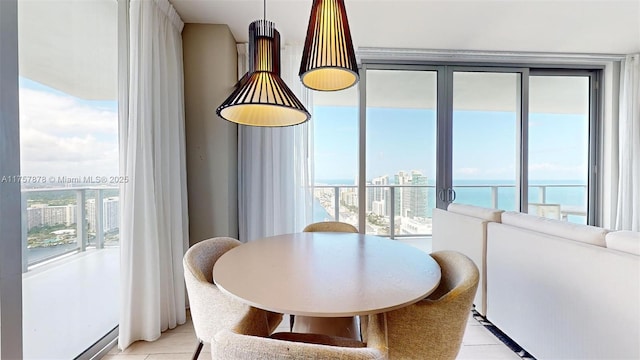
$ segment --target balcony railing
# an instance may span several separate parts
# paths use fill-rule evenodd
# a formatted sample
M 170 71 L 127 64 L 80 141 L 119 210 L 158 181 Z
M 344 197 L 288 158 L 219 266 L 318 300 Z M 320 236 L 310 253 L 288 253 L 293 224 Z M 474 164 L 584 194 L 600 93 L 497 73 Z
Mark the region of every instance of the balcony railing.
M 384 204 L 379 204 L 377 214 L 371 207 L 371 202 L 379 200 L 367 199 L 367 208 L 364 214 L 367 218 L 367 228 L 365 232 L 386 236 L 391 238 L 413 236 L 431 236 L 431 228 L 432 222 L 431 211 L 435 206 L 435 185 L 397 185 L 393 184 L 377 185 L 368 184 L 365 189 L 369 198 L 373 189 L 385 189 L 384 196 L 377 195 Z M 544 205 L 557 207 L 558 219 L 569 220 L 569 216 L 584 218 L 586 223 L 586 206 L 577 203 L 586 204 L 587 188 L 584 184 L 544 184 L 544 185 L 529 185 L 529 204 Z M 358 226 L 358 219 L 361 214 L 358 209 L 357 190 L 357 185 L 316 185 L 312 187 L 314 196 L 331 218 L 336 221 L 343 221 Z M 489 185 L 457 185 L 453 187 L 461 194 L 456 201 L 463 203 L 507 210 L 515 210 L 516 186 L 504 184 L 493 184 Z M 571 204 L 555 199 L 549 200 L 549 189 L 573 189 L 574 194 L 579 189 L 578 201 Z M 426 204 L 426 217 L 424 207 L 420 209 L 409 209 L 407 204 L 401 205 L 398 201 L 405 202 L 401 193 L 405 189 L 412 189 L 414 193 L 414 199 L 424 195 Z M 426 193 L 415 195 L 417 189 L 426 189 Z M 377 220 L 379 224 L 372 224 L 370 220 Z M 406 213 L 397 214 L 398 209 Z
M 105 232 L 105 217 L 103 211 L 104 207 L 96 204 L 104 204 L 105 194 L 118 195 L 118 187 L 74 187 L 72 188 L 43 188 L 22 190 L 22 220 L 23 272 L 27 272 L 31 266 L 73 253 L 82 252 L 92 248 L 100 249 L 105 246 L 105 238 L 108 233 L 108 244 L 117 245 L 119 238 L 118 229 L 111 227 L 109 232 Z M 431 228 L 432 222 L 431 211 L 435 206 L 435 186 L 431 185 L 366 185 L 367 194 L 376 189 L 382 190 L 385 194 L 379 196 L 377 214 L 370 207 L 363 214 L 368 217 L 366 232 L 390 237 L 431 236 Z M 75 197 L 75 222 L 66 221 L 66 228 L 61 231 L 72 231 L 61 236 L 67 239 L 61 243 L 29 243 L 29 221 L 28 217 L 29 201 L 33 195 L 54 192 L 72 193 L 71 197 Z M 358 226 L 359 210 L 357 196 L 357 185 L 318 185 L 312 187 L 314 195 L 331 218 L 337 221 L 343 221 Z M 586 204 L 586 185 L 576 184 L 529 185 L 529 202 L 558 207 L 561 220 L 570 220 L 568 216 L 586 217 L 586 206 L 565 204 L 549 200 L 549 189 L 581 189 L 584 204 Z M 515 185 L 463 185 L 453 187 L 457 190 L 488 190 L 487 196 L 481 191 L 476 191 L 476 200 L 459 197 L 457 201 L 474 205 L 512 210 L 505 201 L 504 190 L 515 194 Z M 419 210 L 402 208 L 402 193 L 403 189 L 427 189 L 424 195 L 426 206 Z M 87 214 L 87 202 L 93 199 L 95 215 Z M 92 229 L 87 225 L 93 221 Z M 398 210 L 406 212 L 399 214 Z
M 119 229 L 117 225 L 119 221 L 119 205 L 116 201 L 113 205 L 115 214 L 108 214 L 112 220 L 109 229 L 105 229 L 105 223 L 104 204 L 107 199 L 113 201 L 119 196 L 117 187 L 67 187 L 63 188 L 48 188 L 22 189 L 22 272 L 27 272 L 31 266 L 52 260 L 72 253 L 83 252 L 90 248 L 101 249 L 105 247 L 105 236 L 108 236 L 107 246 L 117 245 L 119 240 Z M 29 207 L 29 203 L 35 197 L 43 194 L 55 195 L 68 194 L 61 199 L 47 201 L 46 196 L 33 207 Z M 41 237 L 55 235 L 55 239 L 37 239 L 29 236 L 32 229 L 41 229 L 44 233 Z M 91 216 L 87 212 L 87 203 L 93 198 L 93 210 Z M 29 217 L 29 210 L 36 212 L 32 217 L 40 217 L 40 221 L 35 221 Z M 47 230 L 53 226 L 60 229 L 47 234 Z M 70 204 L 69 200 L 75 196 L 75 204 Z M 112 194 L 111 198 L 105 198 L 105 194 Z M 94 195 L 88 199 L 88 194 Z M 89 223 L 93 223 L 90 229 Z

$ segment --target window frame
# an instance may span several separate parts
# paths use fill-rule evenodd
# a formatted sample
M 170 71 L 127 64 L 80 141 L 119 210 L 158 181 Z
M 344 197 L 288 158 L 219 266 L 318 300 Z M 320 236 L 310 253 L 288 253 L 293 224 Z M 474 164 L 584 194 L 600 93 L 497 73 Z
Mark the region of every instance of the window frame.
M 426 61 L 371 60 L 363 59 L 360 68 L 359 97 L 359 128 L 358 181 L 359 225 L 360 233 L 366 229 L 366 147 L 367 97 L 366 82 L 368 70 L 433 71 L 437 72 L 437 159 L 436 190 L 452 188 L 452 174 L 453 76 L 454 71 L 507 72 L 521 74 L 520 83 L 518 135 L 517 143 L 519 153 L 517 154 L 519 197 L 519 208 L 521 212 L 527 210 L 529 184 L 528 167 L 529 80 L 531 76 L 589 76 L 588 172 L 587 179 L 587 224 L 599 226 L 602 220 L 600 188 L 601 181 L 598 169 L 602 167 L 603 110 L 604 99 L 602 85 L 606 66 L 601 64 L 565 63 L 558 64 L 527 62 Z M 436 208 L 445 208 L 449 202 L 437 198 Z M 391 233 L 390 238 L 399 236 Z
M 2 237 L 0 244 L 0 358 L 22 359 L 23 355 L 23 312 L 22 301 L 23 263 L 23 253 L 22 229 L 24 218 L 22 211 L 22 193 L 20 183 L 0 183 L 0 233 Z M 0 154 L 0 176 L 20 176 L 19 107 L 18 22 L 18 0 L 2 0 L 0 4 L 0 69 L 0 104 L 2 108 L 0 114 L 0 143 L 2 147 Z M 127 88 L 128 24 L 128 12 L 129 0 L 117 0 L 118 27 L 119 91 Z M 117 341 L 118 326 L 89 346 L 85 352 L 79 355 L 76 359 L 88 359 L 106 354 L 110 346 Z
M 22 244 L 21 184 L 17 182 L 2 182 L 0 186 L 0 231 L 2 238 L 0 242 L 0 358 L 22 358 L 23 353 L 22 326 Z M 0 176 L 18 176 L 20 171 L 18 63 L 18 17 L 17 0 L 0 1 L 0 78 L 0 107 L 0 143 L 2 147 L 0 154 Z

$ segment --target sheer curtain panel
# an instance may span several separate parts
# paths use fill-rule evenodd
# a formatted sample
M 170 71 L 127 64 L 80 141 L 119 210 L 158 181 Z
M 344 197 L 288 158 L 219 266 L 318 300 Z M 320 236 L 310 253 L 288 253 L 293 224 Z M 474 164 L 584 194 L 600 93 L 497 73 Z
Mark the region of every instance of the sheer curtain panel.
M 267 128 L 238 125 L 239 140 L 238 151 L 239 165 L 239 236 L 241 241 L 246 242 L 262 237 L 302 231 L 303 227 L 311 222 L 312 198 L 310 186 L 311 182 L 309 132 L 312 125 L 310 121 L 303 124 L 287 127 Z M 281 55 L 281 77 L 301 101 L 307 109 L 311 109 L 311 92 L 303 87 L 297 75 L 302 52 L 301 46 L 286 46 Z M 245 46 L 238 46 L 238 59 L 239 77 L 247 70 Z
M 121 243 L 121 304 L 118 348 L 124 349 L 137 340 L 157 340 L 163 331 L 186 321 L 182 258 L 188 242 L 183 85 L 182 45 L 181 32 L 184 24 L 168 0 L 130 0 L 129 74 L 128 115 L 120 124 L 120 131 L 126 133 L 121 137 L 120 152 L 123 175 L 129 180 L 121 188 L 122 194 L 120 239 Z
M 619 139 L 618 194 L 615 229 L 640 231 L 640 54 L 628 55 L 622 63 L 621 72 L 620 104 L 619 119 Z

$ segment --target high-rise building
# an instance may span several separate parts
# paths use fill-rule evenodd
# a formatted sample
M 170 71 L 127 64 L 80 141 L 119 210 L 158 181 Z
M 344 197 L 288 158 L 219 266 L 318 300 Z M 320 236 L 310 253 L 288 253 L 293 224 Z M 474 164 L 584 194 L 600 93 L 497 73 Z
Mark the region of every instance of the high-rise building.
M 95 199 L 88 199 L 87 198 L 85 207 L 86 211 L 86 215 L 88 226 L 88 231 L 91 232 L 95 232 L 96 230 L 96 210 Z
M 394 177 L 394 184 L 399 185 L 396 189 L 396 203 L 394 208 L 396 216 L 400 216 L 408 218 L 426 218 L 428 206 L 428 188 L 419 186 L 427 185 L 427 177 L 423 175 L 420 171 L 414 170 L 409 173 L 404 171 L 399 171 Z
M 411 185 L 411 175 L 403 171 L 399 171 L 394 177 L 396 185 L 402 185 L 396 188 L 395 197 L 396 198 L 394 207 L 395 215 L 400 216 L 407 217 L 411 211 L 409 207 L 410 190 L 406 186 Z
M 415 187 L 410 189 L 409 202 L 408 206 L 411 210 L 411 214 L 410 218 L 427 218 L 428 200 L 428 188 L 424 187 Z M 411 172 L 411 184 L 414 186 L 427 186 L 427 177 L 420 172 L 415 170 Z
M 102 208 L 102 224 L 104 232 L 108 232 L 119 228 L 119 197 L 108 198 L 103 199 Z M 89 232 L 95 232 L 98 219 L 97 219 L 95 199 L 88 199 L 86 202 L 86 214 L 89 225 Z
M 33 207 L 29 207 L 27 210 L 27 218 L 28 228 L 29 230 L 35 227 L 41 226 L 43 225 L 42 208 L 41 206 L 35 206 Z
M 108 232 L 119 228 L 119 197 L 110 198 L 104 199 L 103 204 L 103 215 L 104 221 L 103 228 L 105 232 Z
M 390 205 L 387 200 L 389 195 L 389 188 L 382 185 L 389 185 L 389 178 L 388 174 L 383 176 L 372 179 L 371 185 L 375 185 L 368 188 L 367 191 L 367 212 L 375 212 L 373 208 L 375 202 L 384 203 L 386 208 Z M 388 213 L 391 209 L 386 209 L 383 211 Z
M 55 206 L 50 206 L 46 204 L 35 204 L 28 208 L 27 209 L 27 226 L 28 230 L 40 226 L 50 226 L 63 224 L 69 226 L 76 222 L 76 205 L 74 204 Z
M 77 206 L 74 204 L 68 204 L 70 205 L 66 205 L 65 214 L 66 223 L 65 224 L 66 226 L 70 226 L 72 224 L 76 223 L 77 220 L 76 217 Z

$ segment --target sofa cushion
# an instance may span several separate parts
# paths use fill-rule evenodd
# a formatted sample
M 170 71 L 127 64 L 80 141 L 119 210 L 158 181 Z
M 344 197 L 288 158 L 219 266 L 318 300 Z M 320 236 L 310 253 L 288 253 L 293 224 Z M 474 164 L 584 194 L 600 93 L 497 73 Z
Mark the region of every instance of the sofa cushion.
M 626 231 L 615 231 L 607 234 L 605 238 L 606 243 L 606 247 L 612 249 L 626 252 L 638 255 L 640 255 L 640 232 Z
M 454 203 L 450 203 L 447 208 L 447 210 L 456 213 L 495 222 L 501 222 L 501 214 L 503 210 L 482 207 L 471 205 Z
M 558 220 L 540 217 L 523 213 L 509 211 L 502 213 L 501 219 L 503 224 L 514 226 L 531 230 L 546 234 L 551 235 L 604 247 L 606 246 L 605 241 L 605 236 L 609 231 L 605 229 L 593 226 L 572 223 L 565 221 Z

